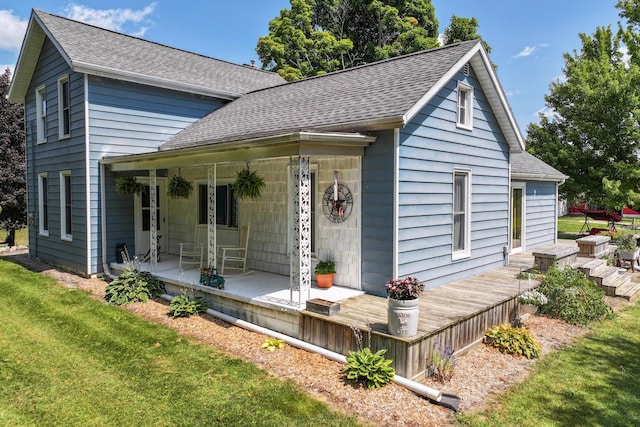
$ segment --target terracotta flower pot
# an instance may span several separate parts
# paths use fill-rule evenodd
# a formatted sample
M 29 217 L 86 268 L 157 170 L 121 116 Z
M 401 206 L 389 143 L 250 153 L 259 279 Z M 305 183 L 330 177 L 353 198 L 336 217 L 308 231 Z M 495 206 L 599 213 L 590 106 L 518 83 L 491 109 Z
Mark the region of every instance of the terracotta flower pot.
M 316 274 L 316 280 L 318 288 L 329 288 L 333 285 L 333 281 L 335 273 L 331 273 L 327 274 Z

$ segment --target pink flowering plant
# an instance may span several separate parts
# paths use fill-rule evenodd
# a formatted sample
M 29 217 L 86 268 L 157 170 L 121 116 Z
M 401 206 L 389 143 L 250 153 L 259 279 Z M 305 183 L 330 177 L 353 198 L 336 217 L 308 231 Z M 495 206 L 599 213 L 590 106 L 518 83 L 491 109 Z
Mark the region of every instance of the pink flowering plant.
M 410 276 L 404 279 L 396 279 L 388 281 L 386 284 L 387 293 L 390 298 L 398 300 L 408 300 L 415 299 L 422 295 L 424 288 L 424 283 L 414 277 Z

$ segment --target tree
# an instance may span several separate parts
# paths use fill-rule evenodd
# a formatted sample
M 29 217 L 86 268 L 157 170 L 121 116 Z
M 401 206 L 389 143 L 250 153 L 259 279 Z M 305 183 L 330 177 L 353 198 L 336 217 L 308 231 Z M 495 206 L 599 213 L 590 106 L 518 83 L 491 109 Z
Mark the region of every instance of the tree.
M 0 226 L 9 233 L 8 243 L 12 245 L 15 241 L 15 230 L 24 227 L 26 223 L 26 179 L 25 156 L 25 141 L 23 109 L 21 105 L 10 102 L 7 97 L 11 73 L 7 68 L 4 74 L 0 75 L 0 211 Z
M 277 72 L 287 80 L 293 80 L 351 67 L 438 46 L 438 25 L 434 9 L 429 0 L 291 0 L 291 9 L 283 9 L 278 17 L 269 22 L 269 35 L 259 38 L 256 50 L 265 69 Z
M 640 68 L 637 55 L 637 45 L 633 44 L 634 36 L 631 27 L 625 30 L 621 26 L 615 34 L 610 27 L 596 29 L 593 35 L 580 34 L 582 45 L 581 52 L 565 53 L 564 79 L 551 82 L 549 95 L 545 96 L 546 105 L 554 112 L 550 117 L 541 117 L 540 124 L 529 124 L 527 142 L 529 151 L 570 177 L 564 185 L 560 187 L 561 194 L 569 200 L 587 202 L 613 209 L 619 209 L 626 205 L 634 206 L 640 203 L 640 164 L 639 155 L 640 129 L 638 119 L 640 115 Z M 623 47 L 625 41 L 629 47 L 630 59 L 625 56 Z
M 449 26 L 445 29 L 443 39 L 443 44 L 448 45 L 464 41 L 471 40 L 481 39 L 481 37 L 477 31 L 479 24 L 475 17 L 469 18 L 460 17 L 453 15 L 450 20 Z M 483 44 L 487 53 L 491 53 L 491 48 L 487 42 L 483 40 Z

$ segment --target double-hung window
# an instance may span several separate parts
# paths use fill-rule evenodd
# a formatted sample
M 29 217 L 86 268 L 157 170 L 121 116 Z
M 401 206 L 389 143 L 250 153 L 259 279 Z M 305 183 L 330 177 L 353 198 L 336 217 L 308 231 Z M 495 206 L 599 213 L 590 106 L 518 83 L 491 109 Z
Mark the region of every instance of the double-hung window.
M 470 201 L 471 175 L 470 171 L 462 170 L 454 170 L 453 200 L 453 246 L 452 251 L 454 259 L 464 258 L 470 256 Z
M 39 205 L 38 214 L 39 234 L 45 236 L 49 236 L 49 211 L 48 188 L 48 177 L 47 173 L 42 173 L 38 175 L 38 195 Z
M 61 239 L 71 241 L 72 239 L 72 201 L 71 178 L 71 171 L 64 171 L 60 173 L 60 206 L 61 228 Z
M 47 106 L 45 86 L 42 86 L 36 89 L 36 115 L 37 119 L 36 130 L 36 135 L 37 143 L 42 143 L 46 142 L 47 136 L 46 137 L 47 129 Z
M 221 185 L 216 185 L 216 200 L 215 204 L 216 214 L 216 224 L 229 227 L 238 227 L 238 204 L 234 192 L 232 184 L 223 184 Z M 198 184 L 198 224 L 208 224 L 208 211 L 209 207 L 208 200 L 208 184 Z
M 70 90 L 69 77 L 65 76 L 58 80 L 58 118 L 59 138 L 66 138 L 70 136 Z
M 457 126 L 466 129 L 471 130 L 473 126 L 473 88 L 461 82 L 458 82 L 457 91 Z

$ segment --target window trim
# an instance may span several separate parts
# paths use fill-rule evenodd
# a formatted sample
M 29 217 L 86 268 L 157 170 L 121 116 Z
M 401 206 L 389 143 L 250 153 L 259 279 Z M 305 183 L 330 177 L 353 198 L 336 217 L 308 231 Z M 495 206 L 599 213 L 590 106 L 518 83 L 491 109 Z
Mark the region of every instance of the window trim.
M 472 177 L 471 170 L 465 169 L 454 169 L 452 176 L 453 179 L 452 192 L 453 197 L 452 202 L 452 260 L 457 260 L 471 257 L 471 199 Z M 465 182 L 466 182 L 464 206 L 464 235 L 463 239 L 464 245 L 463 249 L 459 250 L 455 250 L 456 223 L 455 218 L 458 213 L 455 211 L 456 190 L 456 177 L 460 175 L 467 177 Z
M 201 222 L 200 212 L 202 208 L 202 200 L 200 196 L 200 187 L 203 186 L 208 187 L 207 181 L 200 181 L 196 181 L 197 193 L 197 199 L 196 222 L 197 224 L 202 225 L 208 224 L 208 214 L 207 217 L 207 222 Z M 235 201 L 235 221 L 231 220 L 227 220 L 225 224 L 216 224 L 216 227 L 222 228 L 222 227 L 230 229 L 239 229 L 239 204 L 236 196 Z M 233 185 L 233 180 L 217 180 L 216 185 L 216 199 L 219 194 L 219 187 L 229 187 Z M 228 196 L 226 201 L 227 205 L 227 212 L 228 218 L 231 218 L 233 214 L 233 209 L 230 210 L 229 200 Z M 207 204 L 208 202 L 208 195 L 207 197 Z M 216 222 L 217 220 L 217 214 L 216 216 Z
M 36 100 L 36 144 L 47 143 L 47 128 L 46 124 L 47 116 L 47 108 L 46 89 L 45 85 L 37 87 L 35 92 Z
M 456 108 L 457 112 L 456 125 L 459 128 L 469 130 L 473 130 L 473 110 L 474 98 L 473 87 L 462 82 L 458 82 L 457 89 L 457 95 Z M 464 100 L 461 100 L 462 94 L 465 94 Z
M 49 236 L 49 212 L 50 204 L 48 195 L 49 191 L 48 173 L 40 173 L 38 176 L 38 219 L 39 235 L 47 237 Z M 46 204 L 45 201 L 45 196 L 46 198 Z
M 72 221 L 72 188 L 71 172 L 70 170 L 60 171 L 60 212 L 61 234 L 61 240 L 69 241 L 73 240 L 72 232 L 73 228 Z M 69 179 L 67 188 L 67 178 Z
M 71 117 L 70 106 L 71 102 L 70 95 L 70 87 L 69 74 L 58 78 L 58 127 L 59 139 L 70 138 Z M 69 125 L 66 134 L 65 132 L 65 123 Z M 67 104 L 65 107 L 65 101 L 66 100 Z M 68 122 L 64 122 L 66 118 Z M 66 86 L 66 92 L 64 89 Z

